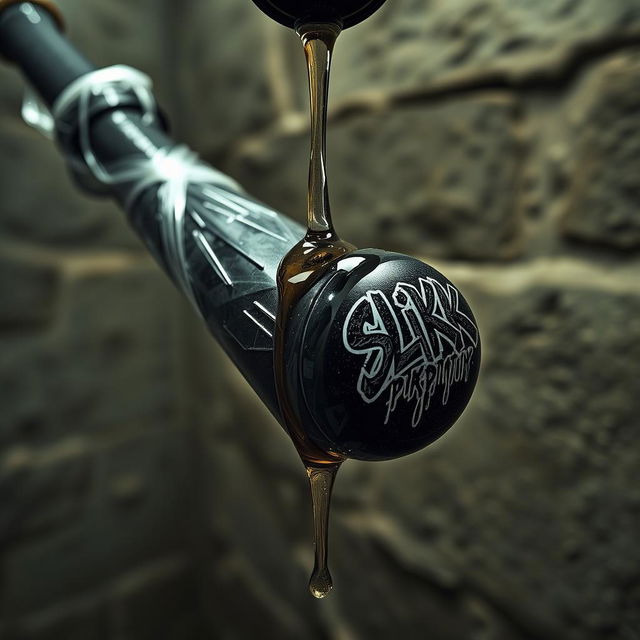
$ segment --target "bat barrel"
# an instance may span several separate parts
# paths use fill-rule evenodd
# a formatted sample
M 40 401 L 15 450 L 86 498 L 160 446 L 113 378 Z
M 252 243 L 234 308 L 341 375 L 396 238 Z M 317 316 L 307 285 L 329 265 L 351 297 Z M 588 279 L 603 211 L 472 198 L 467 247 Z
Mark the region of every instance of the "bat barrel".
M 127 212 L 130 221 L 156 259 L 196 307 L 218 341 L 275 416 L 281 420 L 274 383 L 274 336 L 278 296 L 276 276 L 280 261 L 305 232 L 300 225 L 251 198 L 233 180 L 199 161 L 194 154 L 168 137 L 145 76 L 126 66 L 95 70 L 62 36 L 52 15 L 41 5 L 0 1 L 0 52 L 20 66 L 52 111 L 57 139 L 78 183 L 86 189 L 99 190 L 115 197 Z M 398 457 L 420 449 L 445 433 L 459 417 L 471 397 L 480 366 L 480 336 L 472 313 L 461 293 L 440 272 L 412 257 L 366 248 L 334 260 L 296 305 L 287 328 L 284 355 L 286 382 L 295 412 L 310 439 L 318 448 L 353 458 L 379 460 Z
M 0 53 L 20 68 L 55 116 L 55 133 L 76 181 L 83 189 L 114 196 L 127 212 L 129 220 L 155 258 L 196 307 L 210 330 L 275 416 L 279 417 L 273 371 L 273 340 L 277 302 L 276 271 L 281 258 L 304 234 L 302 227 L 249 196 L 236 182 L 198 160 L 197 155 L 170 139 L 151 93 L 148 77 L 127 67 L 95 68 L 69 43 L 49 9 L 34 3 L 13 3 L 0 7 Z

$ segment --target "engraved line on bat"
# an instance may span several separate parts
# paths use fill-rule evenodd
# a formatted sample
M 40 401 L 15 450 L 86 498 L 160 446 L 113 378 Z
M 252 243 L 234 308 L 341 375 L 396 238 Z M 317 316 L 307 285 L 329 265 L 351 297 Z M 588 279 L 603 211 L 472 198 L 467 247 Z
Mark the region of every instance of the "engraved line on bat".
M 206 188 L 202 190 L 204 194 L 223 203 L 227 203 L 232 208 L 238 209 L 239 206 L 241 211 L 249 211 L 239 203 L 246 201 L 235 194 L 228 192 L 224 196 L 218 192 Z M 273 218 L 278 218 L 277 214 L 271 210 L 257 202 L 252 201 L 252 204 L 261 212 Z
M 246 208 L 247 214 L 252 214 L 256 215 L 261 214 L 265 215 L 273 219 L 273 221 L 285 235 L 289 236 L 289 239 L 298 240 L 298 236 L 286 222 L 284 218 L 268 207 L 255 200 L 250 200 L 251 208 Z M 235 193 L 225 191 L 225 196 L 208 191 L 209 195 L 213 196 L 217 195 L 219 200 L 221 199 L 237 203 L 242 207 L 243 203 L 247 203 L 247 199 Z
M 252 303 L 274 321 L 276 320 L 276 315 L 271 312 L 263 305 L 259 302 L 255 301 Z
M 243 224 L 283 242 L 287 242 L 287 239 L 280 235 L 246 218 L 246 216 L 250 214 L 249 210 L 243 208 L 243 213 L 239 213 L 235 214 L 231 213 L 222 207 L 215 204 L 209 201 L 203 201 L 203 206 L 214 212 L 224 216 L 229 224 L 236 222 Z
M 194 211 L 195 210 L 190 210 L 189 212 L 193 220 L 202 228 L 206 228 L 206 224 L 202 219 L 199 214 Z
M 262 324 L 253 316 L 247 310 L 243 310 L 243 313 L 248 317 L 261 329 L 270 337 L 273 337 L 273 334 Z
M 203 189 L 203 193 L 211 198 L 233 210 L 243 216 L 249 215 L 249 210 L 235 202 L 231 199 L 223 196 L 211 190 L 207 189 Z
M 265 269 L 264 265 L 255 258 L 249 254 L 236 243 L 218 231 L 217 226 L 215 229 L 215 237 L 219 239 L 236 251 L 262 271 Z M 204 222 L 198 213 L 191 209 L 189 212 L 192 218 L 205 232 L 214 235 L 214 230 Z
M 233 282 L 214 251 L 204 236 L 200 231 L 194 230 L 193 235 L 198 245 L 207 259 L 209 263 L 226 285 L 233 287 Z

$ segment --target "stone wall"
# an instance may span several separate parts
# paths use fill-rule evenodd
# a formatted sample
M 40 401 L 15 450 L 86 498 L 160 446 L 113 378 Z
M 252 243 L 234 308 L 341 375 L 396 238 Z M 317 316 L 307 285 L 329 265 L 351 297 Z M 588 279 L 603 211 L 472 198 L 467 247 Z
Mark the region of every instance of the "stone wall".
M 23 83 L 16 72 L 3 65 L 0 77 L 0 406 L 0 638 L 10 640 L 191 639 L 201 627 L 192 547 L 195 505 L 193 472 L 195 451 L 187 417 L 188 405 L 183 302 L 131 232 L 121 212 L 109 202 L 85 197 L 74 188 L 56 148 L 20 122 L 18 115 Z M 167 109 L 173 109 L 169 79 L 163 73 L 163 58 L 167 56 L 169 18 L 152 2 L 72 2 L 61 2 L 73 40 L 99 65 L 126 62 L 151 72 Z
M 341 35 L 336 48 L 329 141 L 330 181 L 335 222 L 342 236 L 358 245 L 403 250 L 430 261 L 461 287 L 476 312 L 483 337 L 484 359 L 478 390 L 466 414 L 448 435 L 421 453 L 391 463 L 345 463 L 336 485 L 332 532 L 333 594 L 323 602 L 312 601 L 305 587 L 311 563 L 310 512 L 303 469 L 285 436 L 136 241 L 113 206 L 75 193 L 53 148 L 17 121 L 21 84 L 15 73 L 3 70 L 0 83 L 1 242 L 0 373 L 3 417 L 0 423 L 0 636 L 3 640 L 269 638 L 354 640 L 390 637 L 443 640 L 632 640 L 640 638 L 640 505 L 638 432 L 640 353 L 640 7 L 636 0 L 391 0 L 373 18 Z M 307 99 L 301 49 L 292 33 L 269 22 L 248 0 L 112 3 L 65 1 L 72 38 L 101 64 L 126 61 L 151 73 L 176 135 L 268 203 L 301 221 L 306 203 Z

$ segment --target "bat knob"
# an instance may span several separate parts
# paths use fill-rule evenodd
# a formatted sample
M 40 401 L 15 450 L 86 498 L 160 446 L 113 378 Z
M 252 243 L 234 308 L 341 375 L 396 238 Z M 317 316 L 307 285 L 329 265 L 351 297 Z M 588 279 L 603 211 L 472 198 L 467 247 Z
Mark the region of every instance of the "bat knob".
M 372 249 L 356 251 L 334 262 L 330 271 L 299 303 L 305 309 L 291 325 L 284 351 L 293 358 L 298 352 L 297 365 L 288 371 L 288 382 L 298 403 L 296 408 L 311 439 L 324 450 L 363 460 L 381 460 L 399 457 L 423 448 L 445 433 L 459 417 L 471 397 L 478 375 L 480 360 L 480 339 L 475 319 L 462 294 L 449 280 L 431 266 L 408 256 Z

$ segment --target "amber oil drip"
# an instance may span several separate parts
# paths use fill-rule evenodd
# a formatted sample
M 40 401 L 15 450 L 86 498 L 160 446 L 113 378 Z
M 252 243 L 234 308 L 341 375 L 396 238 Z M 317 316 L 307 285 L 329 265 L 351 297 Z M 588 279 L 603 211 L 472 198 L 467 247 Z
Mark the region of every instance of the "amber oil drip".
M 333 585 L 331 575 L 328 568 L 328 531 L 330 500 L 334 481 L 339 465 L 333 465 L 322 468 L 307 467 L 307 472 L 310 484 L 312 500 L 314 528 L 314 545 L 315 555 L 314 568 L 309 583 L 309 588 L 312 595 L 317 598 L 323 598 L 329 593 Z
M 332 588 L 332 580 L 327 566 L 328 544 L 328 523 L 331 493 L 335 476 L 344 457 L 338 453 L 323 450 L 310 440 L 294 408 L 286 380 L 285 343 L 289 321 L 297 303 L 315 284 L 334 260 L 354 250 L 354 246 L 341 240 L 336 233 L 331 220 L 326 171 L 326 131 L 329 73 L 334 43 L 341 29 L 333 22 L 301 25 L 297 30 L 303 44 L 308 67 L 311 114 L 311 140 L 307 216 L 307 232 L 304 238 L 289 251 L 280 264 L 277 277 L 279 301 L 274 342 L 274 363 L 277 394 L 284 425 L 306 467 L 311 490 L 314 524 L 315 565 L 309 584 L 311 594 L 318 598 L 326 596 Z

